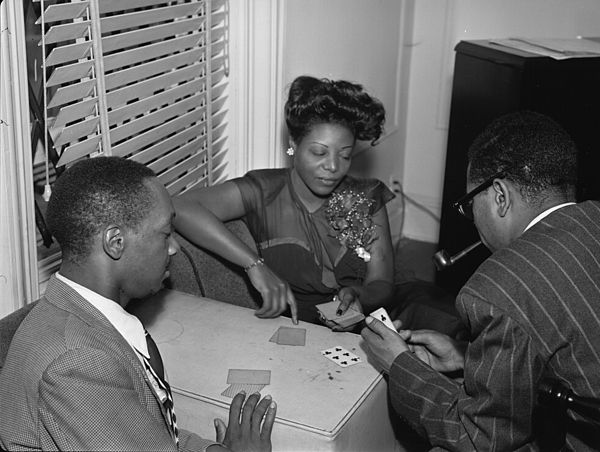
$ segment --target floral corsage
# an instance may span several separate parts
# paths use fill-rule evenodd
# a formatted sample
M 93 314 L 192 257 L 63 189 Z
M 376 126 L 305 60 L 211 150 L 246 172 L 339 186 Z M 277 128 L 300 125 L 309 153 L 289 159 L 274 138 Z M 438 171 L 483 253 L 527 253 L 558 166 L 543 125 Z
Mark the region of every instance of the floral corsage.
M 350 189 L 345 189 L 331 195 L 325 213 L 328 221 L 334 232 L 334 236 L 339 240 L 341 244 L 352 250 L 361 258 L 366 262 L 370 262 L 371 256 L 366 247 L 369 243 L 375 228 L 370 211 L 374 201 L 366 197 L 363 192 L 357 192 Z

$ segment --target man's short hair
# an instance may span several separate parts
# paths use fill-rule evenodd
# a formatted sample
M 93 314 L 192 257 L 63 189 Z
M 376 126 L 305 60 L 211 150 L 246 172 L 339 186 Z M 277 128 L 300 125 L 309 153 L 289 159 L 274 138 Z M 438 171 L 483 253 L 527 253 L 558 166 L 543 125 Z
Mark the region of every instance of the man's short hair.
M 97 157 L 80 160 L 60 175 L 53 187 L 47 210 L 47 220 L 49 228 L 61 247 L 64 259 L 77 261 L 88 256 L 95 236 L 108 226 L 112 224 L 135 230 L 150 211 L 154 201 L 154 194 L 146 184 L 147 180 L 156 176 L 151 169 L 137 162 L 117 157 Z
M 469 150 L 469 159 L 470 165 L 469 178 L 471 182 L 479 182 L 488 178 L 501 171 L 505 172 L 507 178 L 520 186 L 522 194 L 528 199 L 535 199 L 541 194 L 548 191 L 554 191 L 565 194 L 572 193 L 577 182 L 577 148 L 572 138 L 557 122 L 542 114 L 530 111 L 519 111 L 502 116 L 491 123 L 474 141 Z

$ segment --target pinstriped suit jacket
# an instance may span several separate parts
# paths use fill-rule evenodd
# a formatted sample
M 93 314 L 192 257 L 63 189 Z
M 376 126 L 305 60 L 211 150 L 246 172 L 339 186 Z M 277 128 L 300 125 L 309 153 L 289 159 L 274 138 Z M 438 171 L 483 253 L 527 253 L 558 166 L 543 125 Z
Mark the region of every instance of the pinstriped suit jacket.
M 44 296 L 23 322 L 13 338 L 5 364 L 0 375 L 0 443 L 6 450 L 132 450 L 175 451 L 177 447 L 165 420 L 164 408 L 155 394 L 144 369 L 135 352 L 105 317 L 70 287 L 53 277 Z M 202 450 L 212 443 L 183 430 L 180 434 L 180 450 Z
M 538 450 L 540 439 L 535 437 L 532 420 L 538 385 L 543 378 L 554 377 L 566 382 L 577 395 L 600 399 L 600 203 L 590 201 L 559 209 L 535 225 L 507 248 L 498 251 L 483 263 L 462 289 L 457 298 L 457 307 L 462 318 L 471 331 L 472 339 L 466 353 L 464 383 L 460 384 L 436 372 L 409 353 L 403 353 L 396 358 L 390 373 L 390 394 L 395 409 L 411 423 L 423 429 L 432 444 L 451 450 L 503 451 L 508 450 Z M 578 451 L 600 449 L 600 428 L 569 412 L 565 448 Z

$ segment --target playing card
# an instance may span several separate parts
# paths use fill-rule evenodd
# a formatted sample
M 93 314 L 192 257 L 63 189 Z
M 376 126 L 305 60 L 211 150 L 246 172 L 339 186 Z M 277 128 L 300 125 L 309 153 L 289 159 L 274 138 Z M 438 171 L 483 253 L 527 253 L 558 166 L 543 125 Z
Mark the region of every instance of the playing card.
M 228 384 L 242 383 L 247 384 L 262 384 L 266 385 L 270 383 L 271 370 L 239 369 L 229 369 L 227 380 Z
M 306 329 L 302 328 L 296 328 L 280 326 L 274 333 L 269 340 L 269 342 L 274 342 L 280 345 L 304 346 L 306 342 Z
M 335 363 L 341 367 L 347 367 L 362 362 L 361 358 L 355 354 L 347 350 L 340 346 L 337 346 L 321 351 L 321 354 L 328 359 Z
M 232 384 L 225 389 L 221 394 L 227 397 L 233 398 L 237 394 L 243 390 L 248 395 L 261 391 L 266 385 L 262 384 L 258 385 L 247 384 L 241 383 L 235 383 L 237 384 Z
M 341 327 L 347 327 L 359 322 L 364 319 L 364 315 L 351 306 L 342 315 L 338 316 L 337 312 L 340 303 L 337 297 L 335 300 L 327 303 L 320 304 L 316 306 L 320 313 L 327 319 L 337 324 Z
M 249 395 L 256 392 L 260 392 L 266 385 L 270 384 L 271 370 L 239 369 L 229 369 L 227 380 L 228 386 L 221 394 L 225 396 L 233 398 L 238 393 L 243 390 Z
M 382 322 L 386 326 L 390 329 L 395 332 L 397 332 L 397 331 L 393 324 L 391 319 L 388 314 L 386 310 L 382 307 L 371 313 L 370 316 Z
M 278 337 L 275 343 L 282 345 L 291 345 L 304 346 L 306 338 L 306 329 L 301 328 L 297 328 L 287 327 L 282 326 L 279 329 Z

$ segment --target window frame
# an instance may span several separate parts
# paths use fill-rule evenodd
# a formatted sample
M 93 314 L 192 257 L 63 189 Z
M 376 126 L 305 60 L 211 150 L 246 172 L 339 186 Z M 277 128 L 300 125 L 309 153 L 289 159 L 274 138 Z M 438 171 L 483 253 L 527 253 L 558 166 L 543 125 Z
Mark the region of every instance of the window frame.
M 282 114 L 284 89 L 282 82 L 282 20 L 285 4 L 274 0 L 247 0 L 242 2 L 235 1 L 230 3 L 230 96 L 228 101 L 231 115 L 228 137 L 230 144 L 227 156 L 227 177 L 239 176 L 251 169 L 265 167 L 280 167 L 283 161 L 282 143 L 284 139 Z M 34 205 L 30 132 L 31 124 L 28 105 L 25 34 L 22 0 L 5 0 L 1 5 L 3 18 L 9 24 L 2 32 L 11 37 L 12 59 L 20 63 L 9 63 L 10 69 L 16 74 L 10 81 L 10 90 L 16 97 L 10 108 L 19 119 L 5 129 L 15 138 L 15 144 L 11 148 L 14 158 L 9 165 L 0 165 L 0 176 L 4 181 L 9 174 L 14 180 L 10 190 L 2 200 L 9 199 L 13 200 L 18 209 L 11 212 L 9 225 L 0 225 L 2 241 L 13 244 L 0 258 L 8 276 L 8 283 L 0 286 L 0 315 L 8 313 L 38 298 L 45 288 L 44 284 L 39 282 Z M 48 259 L 46 273 L 56 264 Z M 268 111 L 269 121 L 260 116 Z

